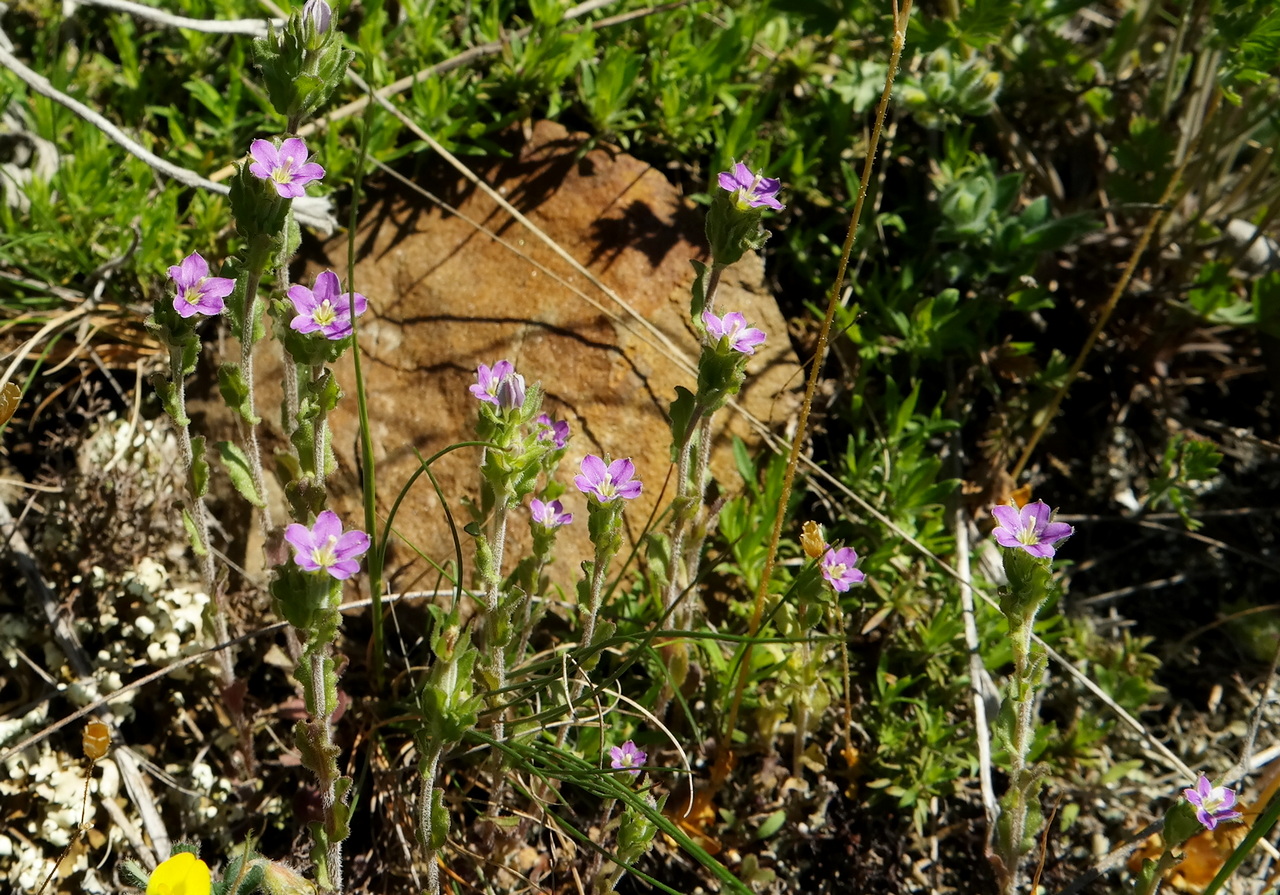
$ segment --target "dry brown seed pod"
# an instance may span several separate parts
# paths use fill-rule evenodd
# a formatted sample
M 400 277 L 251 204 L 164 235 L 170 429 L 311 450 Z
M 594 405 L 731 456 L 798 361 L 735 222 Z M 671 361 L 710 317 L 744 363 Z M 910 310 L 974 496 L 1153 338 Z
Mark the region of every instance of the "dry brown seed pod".
M 103 758 L 107 753 L 111 742 L 110 729 L 103 721 L 91 720 L 86 724 L 82 734 L 82 746 L 85 756 L 91 761 L 95 762 Z

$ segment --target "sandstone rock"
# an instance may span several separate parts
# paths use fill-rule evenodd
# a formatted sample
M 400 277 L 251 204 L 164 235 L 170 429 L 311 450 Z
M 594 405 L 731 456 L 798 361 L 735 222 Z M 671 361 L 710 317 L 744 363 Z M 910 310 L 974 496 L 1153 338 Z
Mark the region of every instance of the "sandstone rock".
M 478 363 L 509 359 L 530 382 L 540 381 L 547 391 L 546 412 L 571 422 L 573 437 L 560 477 L 571 486 L 563 501 L 578 518 L 560 540 L 559 578 L 571 577 L 589 552 L 585 500 L 570 484 L 586 452 L 633 458 L 646 490 L 626 514 L 631 536 L 636 538 L 669 500 L 670 436 L 665 413 L 679 383 L 692 388 L 695 377 L 680 366 L 674 353 L 474 186 L 451 172 L 426 185 L 466 216 L 516 246 L 516 254 L 465 220 L 412 195 L 397 192 L 363 210 L 357 243 L 356 289 L 369 297 L 370 311 L 360 322 L 382 515 L 417 465 L 413 448 L 425 457 L 473 435 L 477 404 L 468 391 Z M 692 258 L 705 258 L 701 217 L 660 173 L 634 158 L 597 149 L 577 158 L 582 141 L 555 124 L 541 123 L 516 159 L 478 164 L 473 170 L 582 263 L 696 363 L 697 342 L 687 319 Z M 778 428 L 794 413 L 802 380 L 777 305 L 763 287 L 760 260 L 750 256 L 725 275 L 716 309 L 739 310 L 771 336 L 751 362 L 742 401 L 748 412 Z M 340 471 L 330 482 L 338 512 L 349 521 L 362 518 L 356 460 L 358 424 L 350 361 L 337 370 L 347 396 L 332 419 Z M 448 562 L 455 552 L 440 502 L 424 476 L 404 504 L 395 524 L 402 539 L 436 562 Z M 478 448 L 450 453 L 433 467 L 459 526 L 470 522 L 460 498 L 476 494 Z M 400 544 L 387 564 L 392 574 L 412 568 L 419 574 L 395 574 L 394 588 L 435 584 L 435 574 Z M 300 281 L 309 284 L 323 267 L 346 271 L 346 238 L 336 238 L 324 246 L 325 264 L 310 264 Z M 722 426 L 713 471 L 731 492 L 740 486 Z M 729 430 L 753 443 L 759 441 L 739 414 L 723 411 Z M 527 530 L 527 510 L 513 515 L 514 550 L 519 550 Z M 532 259 L 594 299 L 593 305 L 533 266 Z M 279 367 L 261 361 L 262 380 L 279 380 Z M 260 407 L 273 406 L 264 387 Z

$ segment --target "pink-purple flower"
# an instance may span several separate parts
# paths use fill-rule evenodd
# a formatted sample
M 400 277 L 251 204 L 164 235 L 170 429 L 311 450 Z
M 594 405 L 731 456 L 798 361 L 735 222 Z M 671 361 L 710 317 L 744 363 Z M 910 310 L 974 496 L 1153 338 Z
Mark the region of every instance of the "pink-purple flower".
M 530 504 L 531 516 L 534 522 L 548 528 L 556 528 L 571 523 L 573 518 L 572 513 L 565 513 L 561 501 L 555 500 L 545 503 L 537 498 L 532 498 Z
M 617 460 L 607 466 L 599 456 L 589 454 L 581 462 L 581 474 L 575 477 L 575 483 L 581 492 L 594 497 L 601 503 L 607 503 L 619 499 L 633 500 L 642 493 L 642 482 L 634 478 L 635 468 L 633 462 L 628 458 Z
M 470 392 L 479 400 L 494 405 L 503 411 L 523 406 L 526 394 L 525 378 L 514 371 L 514 367 L 509 361 L 500 360 L 491 367 L 481 363 L 477 369 L 477 383 L 469 387 Z
M 1052 558 L 1056 551 L 1055 544 L 1073 534 L 1073 527 L 1065 523 L 1050 521 L 1051 510 L 1042 500 L 1024 505 L 1020 511 L 1015 506 L 1003 505 L 993 507 L 992 513 L 999 526 L 992 533 L 1002 547 L 1019 548 L 1036 557 Z
M 730 172 L 719 173 L 718 180 L 720 187 L 732 193 L 735 204 L 744 211 L 748 208 L 766 206 L 777 211 L 782 211 L 784 207 L 777 198 L 781 185 L 779 180 L 765 177 L 761 174 L 754 174 L 743 162 L 736 162 Z
M 745 318 L 740 312 L 730 312 L 719 318 L 710 311 L 703 311 L 702 319 L 709 335 L 716 340 L 723 338 L 727 339 L 730 348 L 740 353 L 750 355 L 755 353 L 755 349 L 767 339 L 766 335 L 762 330 L 748 326 Z
M 295 522 L 285 529 L 284 538 L 295 550 L 295 561 L 301 568 L 312 572 L 323 571 L 336 579 L 343 580 L 357 573 L 359 569 L 358 558 L 370 548 L 370 537 L 360 529 L 343 532 L 341 521 L 333 511 L 325 510 L 318 515 L 312 529 Z
M 250 154 L 254 161 L 249 167 L 250 173 L 257 178 L 269 181 L 275 188 L 281 198 L 298 198 L 304 196 L 306 184 L 324 177 L 325 170 L 319 164 L 308 161 L 308 151 L 302 139 L 294 137 L 284 140 L 278 149 L 271 142 L 261 139 L 254 140 L 251 145 Z
M 339 292 L 341 285 L 338 276 L 333 271 L 323 271 L 316 278 L 313 290 L 299 284 L 291 287 L 287 293 L 297 314 L 290 322 L 291 329 L 301 333 L 321 332 L 328 340 L 339 340 L 350 335 L 353 330 L 351 314 L 351 293 Z M 354 294 L 355 313 L 358 317 L 367 310 L 367 298 L 359 293 Z
M 197 314 L 212 316 L 220 314 L 225 310 L 225 298 L 234 291 L 235 280 L 231 278 L 211 277 L 208 264 L 198 252 L 192 252 L 179 265 L 168 267 L 168 273 L 177 288 L 173 303 L 174 308 L 181 317 L 188 318 Z
M 1184 789 L 1184 796 L 1196 809 L 1196 818 L 1209 830 L 1213 830 L 1219 822 L 1240 820 L 1242 816 L 1240 812 L 1233 810 L 1236 803 L 1236 792 L 1226 787 L 1213 787 L 1207 777 L 1200 775 L 1194 788 Z
M 853 584 L 860 583 L 865 580 L 865 574 L 854 567 L 860 558 L 852 547 L 844 547 L 837 549 L 829 547 L 820 562 L 820 568 L 823 578 L 839 593 L 847 592 Z
M 633 741 L 628 740 L 619 747 L 610 748 L 611 767 L 616 770 L 624 770 L 631 774 L 633 778 L 639 776 L 647 758 L 647 753 L 636 746 Z
M 569 424 L 564 420 L 554 421 L 545 413 L 536 418 L 535 423 L 539 426 L 538 439 L 543 441 L 548 440 L 552 441 L 556 449 L 562 449 L 566 446 L 570 431 Z

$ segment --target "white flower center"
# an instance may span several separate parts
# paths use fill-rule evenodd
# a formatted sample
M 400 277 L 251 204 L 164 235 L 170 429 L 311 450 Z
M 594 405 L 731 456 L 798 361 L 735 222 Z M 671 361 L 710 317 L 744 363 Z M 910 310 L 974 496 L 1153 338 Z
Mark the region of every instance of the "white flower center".
M 202 287 L 207 278 L 202 278 L 193 285 L 186 287 L 183 293 L 183 300 L 192 305 L 198 305 L 202 299 Z
M 289 157 L 285 157 L 280 160 L 280 164 L 271 174 L 273 180 L 284 185 L 293 181 L 293 175 L 294 159 Z
M 312 560 L 319 566 L 326 569 L 337 563 L 336 549 L 337 537 L 330 536 L 324 545 L 312 548 Z
M 1222 807 L 1225 800 L 1225 794 L 1222 788 L 1214 788 L 1209 795 L 1202 799 L 1201 806 L 1207 813 L 1213 814 L 1219 811 Z
M 597 487 L 597 491 L 603 501 L 615 497 L 616 491 L 616 486 L 610 474 L 606 473 Z
M 312 316 L 315 323 L 321 326 L 326 326 L 335 322 L 337 318 L 337 314 L 335 309 L 327 298 L 318 306 Z

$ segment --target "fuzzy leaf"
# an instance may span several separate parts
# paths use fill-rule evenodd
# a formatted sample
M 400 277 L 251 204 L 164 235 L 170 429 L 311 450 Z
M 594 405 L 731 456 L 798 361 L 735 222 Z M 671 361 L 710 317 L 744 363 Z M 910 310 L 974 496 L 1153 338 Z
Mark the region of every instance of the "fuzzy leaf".
M 187 509 L 182 509 L 182 520 L 194 553 L 199 557 L 203 557 L 207 551 L 205 546 L 200 536 L 194 520 Z
M 252 426 L 256 425 L 261 421 L 253 412 L 250 400 L 250 389 L 240 365 L 235 363 L 227 363 L 219 367 L 218 374 L 220 393 L 228 407 L 239 414 L 246 423 Z
M 209 473 L 209 465 L 205 459 L 206 451 L 206 440 L 204 436 L 196 436 L 191 438 L 192 461 L 188 485 L 194 498 L 198 500 L 206 495 L 208 491 Z
M 244 452 L 239 446 L 227 441 L 217 442 L 218 452 L 224 467 L 233 485 L 240 494 L 255 507 L 263 508 L 266 504 L 264 497 L 257 492 L 249 460 Z

